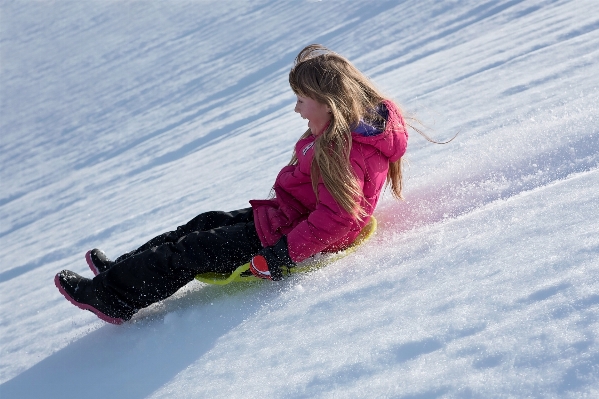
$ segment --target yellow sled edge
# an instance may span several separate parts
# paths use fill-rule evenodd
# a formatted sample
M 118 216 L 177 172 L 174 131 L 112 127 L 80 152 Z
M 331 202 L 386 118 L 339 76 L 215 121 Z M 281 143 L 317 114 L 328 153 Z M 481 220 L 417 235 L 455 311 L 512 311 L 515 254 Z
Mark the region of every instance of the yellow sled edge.
M 333 254 L 327 255 L 325 259 L 317 260 L 309 260 L 305 266 L 302 265 L 285 269 L 288 273 L 309 272 L 317 269 L 329 264 L 350 254 L 356 250 L 356 248 L 369 239 L 374 234 L 377 229 L 377 220 L 372 215 L 367 225 L 363 228 L 358 236 L 350 246 L 344 250 Z M 223 273 L 209 272 L 196 275 L 195 279 L 201 282 L 214 285 L 226 285 L 235 282 L 259 282 L 263 280 L 252 275 L 249 271 L 249 262 L 240 266 L 231 273 Z

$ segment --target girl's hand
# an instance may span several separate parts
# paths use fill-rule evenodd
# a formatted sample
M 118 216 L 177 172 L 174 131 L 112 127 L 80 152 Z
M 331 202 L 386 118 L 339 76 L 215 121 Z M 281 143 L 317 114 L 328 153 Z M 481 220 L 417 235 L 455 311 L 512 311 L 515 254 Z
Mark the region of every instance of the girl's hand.
M 264 248 L 250 260 L 250 270 L 255 277 L 277 281 L 283 279 L 282 266 L 290 266 L 294 263 L 289 256 L 288 251 L 287 240 L 284 235 L 274 246 Z

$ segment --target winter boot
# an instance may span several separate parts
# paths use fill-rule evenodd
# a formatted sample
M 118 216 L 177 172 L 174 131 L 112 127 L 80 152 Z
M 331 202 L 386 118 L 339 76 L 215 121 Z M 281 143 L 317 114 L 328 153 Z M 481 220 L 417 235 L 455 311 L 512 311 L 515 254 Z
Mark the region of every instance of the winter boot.
M 92 249 L 86 253 L 85 257 L 88 265 L 92 272 L 96 275 L 105 271 L 109 269 L 116 263 L 107 258 L 103 251 L 96 249 Z
M 134 311 L 119 311 L 111 308 L 99 298 L 93 286 L 93 281 L 83 277 L 71 271 L 63 270 L 55 276 L 55 284 L 63 296 L 73 304 L 81 309 L 88 310 L 104 321 L 114 324 L 121 324 L 133 317 Z

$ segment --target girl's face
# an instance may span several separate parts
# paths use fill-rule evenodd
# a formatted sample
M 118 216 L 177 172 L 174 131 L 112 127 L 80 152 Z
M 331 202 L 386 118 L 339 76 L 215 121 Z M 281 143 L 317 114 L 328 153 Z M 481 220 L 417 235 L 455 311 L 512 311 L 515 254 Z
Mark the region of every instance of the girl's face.
M 308 97 L 297 95 L 297 102 L 294 111 L 300 114 L 302 118 L 308 120 L 308 127 L 311 131 L 313 135 L 318 135 L 323 132 L 324 129 L 331 119 L 330 109 L 328 105 L 319 102 Z

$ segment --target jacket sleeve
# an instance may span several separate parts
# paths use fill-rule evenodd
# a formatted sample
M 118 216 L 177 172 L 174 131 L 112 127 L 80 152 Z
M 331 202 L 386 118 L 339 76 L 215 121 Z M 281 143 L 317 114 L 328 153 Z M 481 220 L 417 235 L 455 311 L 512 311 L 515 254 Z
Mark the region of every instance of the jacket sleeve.
M 347 235 L 351 228 L 355 223 L 355 218 L 338 204 L 323 183 L 321 182 L 318 187 L 319 198 L 315 210 L 310 213 L 307 219 L 298 224 L 287 236 L 289 255 L 294 262 L 299 262 L 313 255 L 322 251 L 334 243 L 340 240 Z M 355 162 L 352 162 L 352 167 L 361 191 L 363 190 L 364 182 L 364 172 L 362 167 Z

